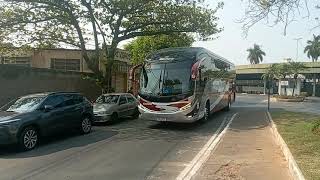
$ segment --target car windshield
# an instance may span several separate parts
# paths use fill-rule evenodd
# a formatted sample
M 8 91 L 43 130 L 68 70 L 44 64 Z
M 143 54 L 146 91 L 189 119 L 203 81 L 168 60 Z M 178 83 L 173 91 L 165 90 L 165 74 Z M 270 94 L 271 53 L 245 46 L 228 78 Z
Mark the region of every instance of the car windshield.
M 116 104 L 118 102 L 119 96 L 120 95 L 103 95 L 99 97 L 96 101 L 96 103 L 101 104 Z
M 23 113 L 32 111 L 36 109 L 40 104 L 45 97 L 46 96 L 33 96 L 31 97 L 22 97 L 14 101 L 13 101 L 7 105 L 6 104 L 6 108 L 4 108 L 4 111 L 10 112 L 14 112 Z

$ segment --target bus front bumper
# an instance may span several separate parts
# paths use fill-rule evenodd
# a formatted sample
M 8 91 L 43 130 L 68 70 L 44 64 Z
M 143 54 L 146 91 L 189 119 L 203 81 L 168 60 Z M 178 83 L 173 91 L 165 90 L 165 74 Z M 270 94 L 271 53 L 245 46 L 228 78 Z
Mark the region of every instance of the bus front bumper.
M 161 113 L 147 112 L 144 110 L 139 108 L 140 112 L 141 113 L 140 118 L 144 120 L 148 120 L 162 122 L 169 122 L 186 123 L 192 123 L 199 120 L 199 115 L 189 116 L 185 115 L 183 112 L 171 113 Z

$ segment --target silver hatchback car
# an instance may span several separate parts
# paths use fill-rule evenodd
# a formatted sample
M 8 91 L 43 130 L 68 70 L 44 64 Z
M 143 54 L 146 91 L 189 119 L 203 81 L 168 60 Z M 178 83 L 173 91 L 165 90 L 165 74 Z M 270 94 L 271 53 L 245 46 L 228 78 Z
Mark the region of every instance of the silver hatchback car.
M 135 118 L 139 118 L 138 102 L 136 98 L 132 95 L 128 93 L 112 93 L 110 94 L 104 94 L 97 98 L 97 99 L 93 106 L 94 117 L 94 121 L 96 122 L 100 122 L 115 121 L 119 118 L 127 117 L 130 116 Z

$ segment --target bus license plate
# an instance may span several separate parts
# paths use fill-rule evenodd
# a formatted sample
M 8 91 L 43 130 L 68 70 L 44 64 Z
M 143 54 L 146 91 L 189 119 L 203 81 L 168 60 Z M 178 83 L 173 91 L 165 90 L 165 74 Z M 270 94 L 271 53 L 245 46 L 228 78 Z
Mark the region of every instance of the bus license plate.
M 158 121 L 167 121 L 167 118 L 158 117 L 157 120 Z

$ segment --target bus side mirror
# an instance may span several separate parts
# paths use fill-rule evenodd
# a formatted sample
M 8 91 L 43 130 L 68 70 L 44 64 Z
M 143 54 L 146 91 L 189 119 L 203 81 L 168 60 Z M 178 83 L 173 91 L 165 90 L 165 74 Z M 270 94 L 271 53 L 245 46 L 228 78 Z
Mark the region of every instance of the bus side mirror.
M 196 62 L 192 67 L 191 72 L 191 78 L 192 80 L 196 80 L 199 74 L 199 69 L 200 61 Z
M 148 84 L 148 76 L 145 68 L 143 66 L 142 71 L 144 78 L 144 85 L 143 83 L 144 88 L 146 88 Z

